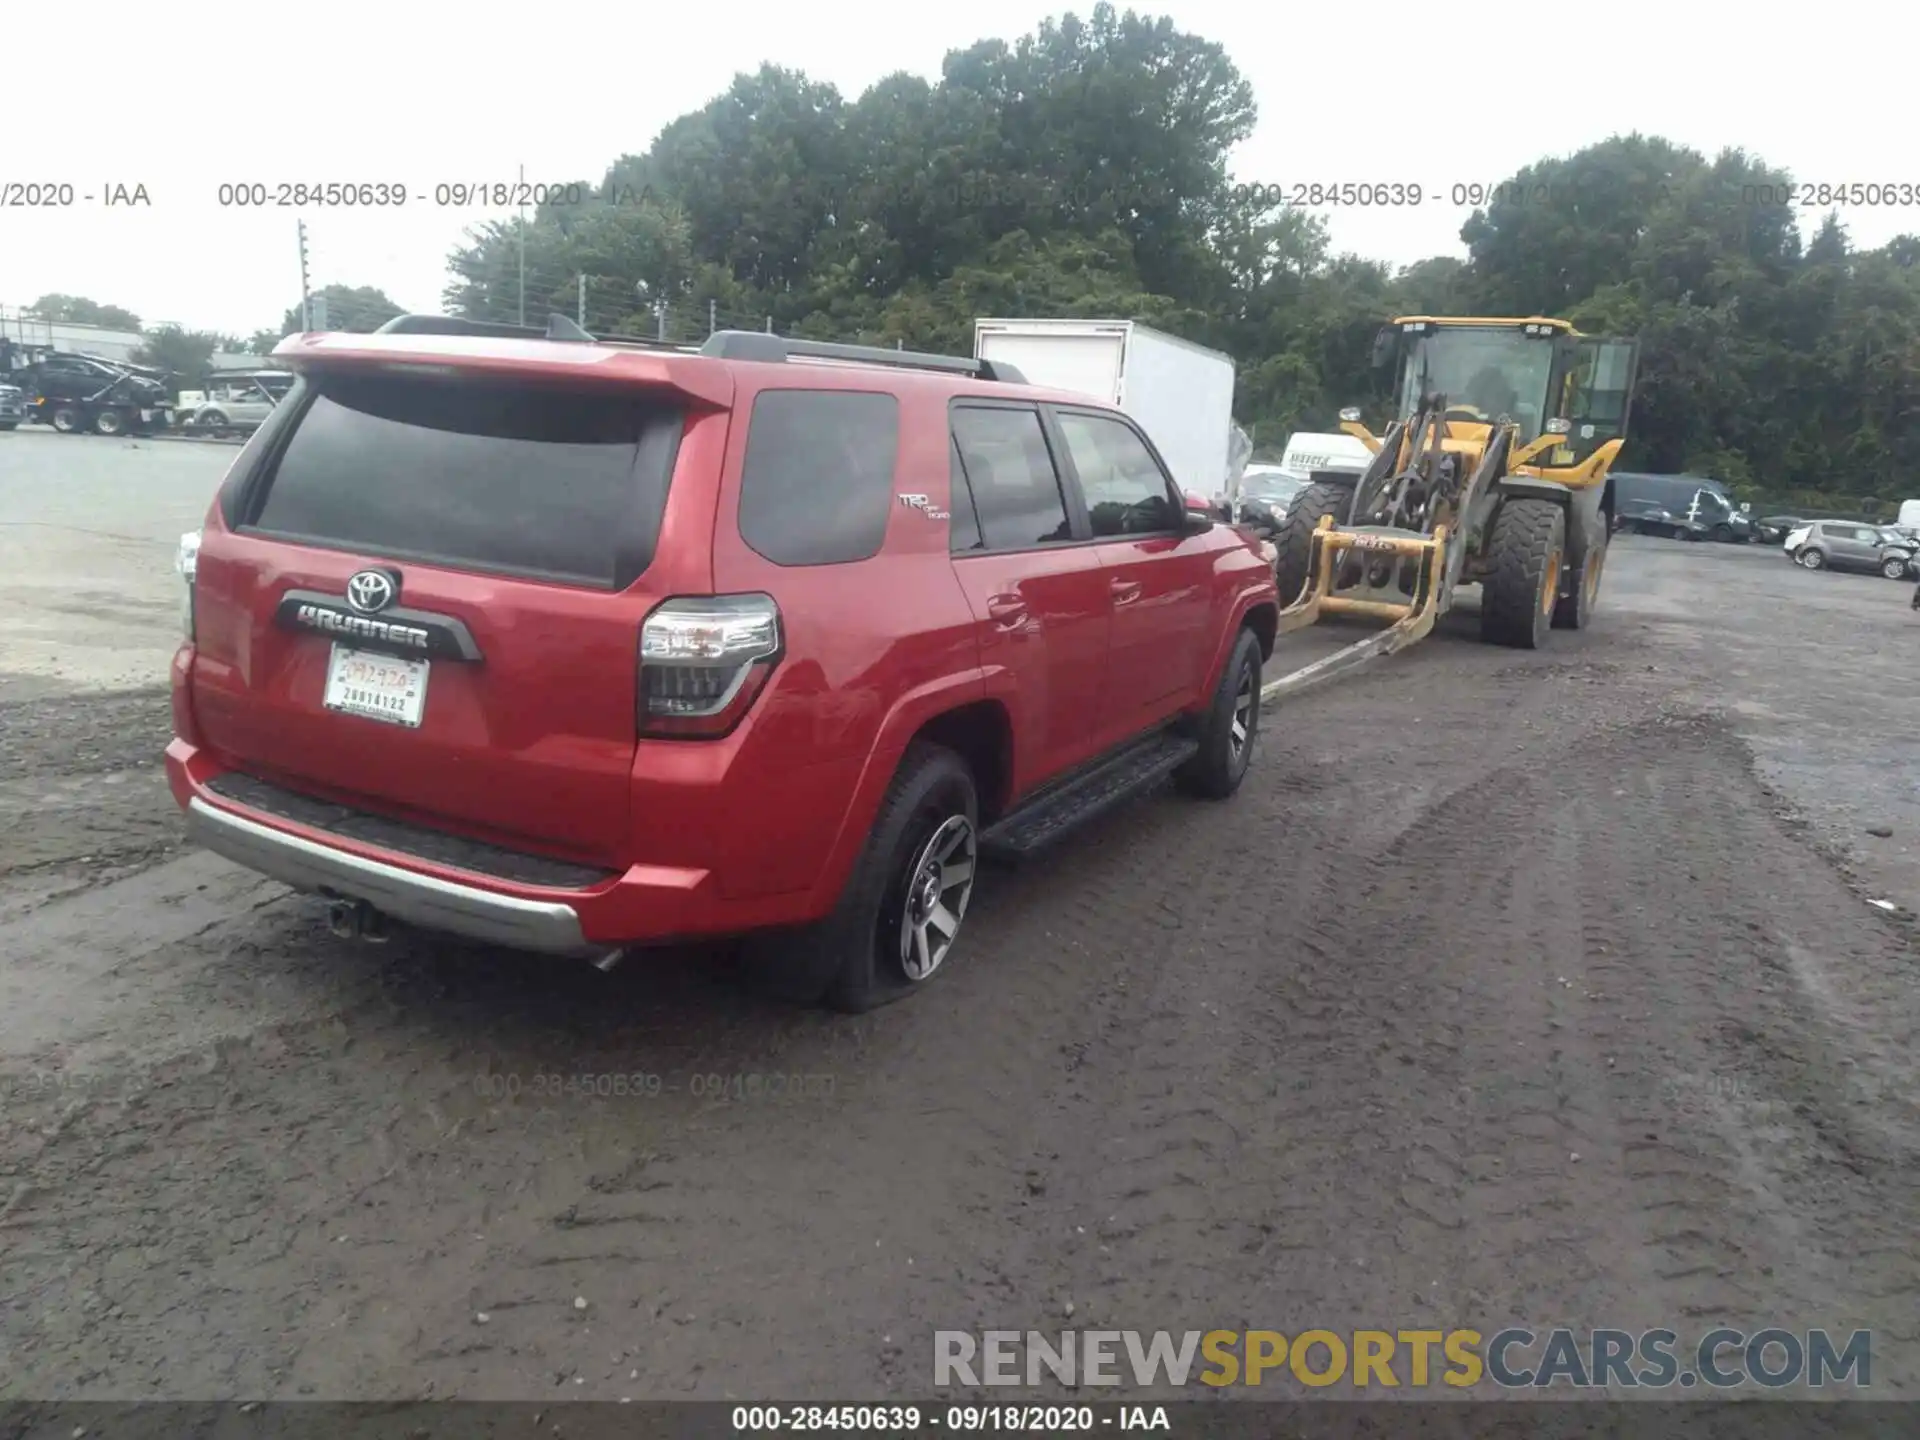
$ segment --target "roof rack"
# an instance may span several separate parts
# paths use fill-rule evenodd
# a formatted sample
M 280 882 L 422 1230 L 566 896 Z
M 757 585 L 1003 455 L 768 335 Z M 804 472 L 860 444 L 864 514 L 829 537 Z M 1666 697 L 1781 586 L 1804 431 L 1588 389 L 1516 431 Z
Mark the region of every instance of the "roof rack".
M 1026 385 L 1024 374 L 1008 363 L 923 352 L 886 349 L 882 347 L 805 340 L 751 331 L 715 331 L 700 349 L 700 354 L 720 359 L 782 364 L 794 357 L 827 359 L 900 368 L 920 369 L 965 375 L 999 383 Z

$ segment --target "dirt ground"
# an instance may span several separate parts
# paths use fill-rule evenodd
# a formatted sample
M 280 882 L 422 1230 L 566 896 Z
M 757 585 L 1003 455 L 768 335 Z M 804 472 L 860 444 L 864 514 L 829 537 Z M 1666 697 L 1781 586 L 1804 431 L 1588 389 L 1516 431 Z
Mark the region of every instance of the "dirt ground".
M 1253 775 L 1224 807 L 1154 796 L 1099 825 L 1047 864 L 984 884 L 952 972 L 915 1000 L 857 1020 L 773 1007 L 704 953 L 634 962 L 610 974 L 407 934 L 380 948 L 334 940 L 317 906 L 185 845 L 157 764 L 169 722 L 160 680 L 177 612 L 166 561 L 228 460 L 41 437 L 0 447 L 0 493 L 44 538 L 0 546 L 0 1068 L 0 1398 L 872 1398 L 930 1393 L 933 1330 L 1598 1326 L 1873 1328 L 1875 1393 L 1920 1394 L 1920 1097 L 1914 1062 L 1920 799 L 1907 586 L 1793 569 L 1776 553 L 1626 539 L 1615 551 L 1597 627 L 1532 655 L 1479 646 L 1462 614 L 1426 645 L 1267 717 Z M 98 664 L 60 664 L 69 623 Z M 94 446 L 56 485 L 47 467 Z M 61 593 L 77 564 L 91 599 Z

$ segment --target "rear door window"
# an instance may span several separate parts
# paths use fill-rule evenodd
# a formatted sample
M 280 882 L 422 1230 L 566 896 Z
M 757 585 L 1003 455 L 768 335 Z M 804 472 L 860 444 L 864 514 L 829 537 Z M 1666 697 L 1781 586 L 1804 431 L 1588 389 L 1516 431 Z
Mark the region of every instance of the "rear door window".
M 373 555 L 613 589 L 628 585 L 651 563 L 682 423 L 679 408 L 632 390 L 573 390 L 549 386 L 387 375 L 322 375 L 254 504 L 249 528 L 288 539 Z
M 761 556 L 781 566 L 816 566 L 868 560 L 881 549 L 892 510 L 899 435 L 898 401 L 889 394 L 839 391 L 766 390 L 754 402 L 740 489 L 739 522 L 742 539 Z
M 975 509 L 984 550 L 1024 549 L 1074 539 L 1063 493 L 1037 410 L 1002 406 L 963 406 L 952 411 L 952 429 Z

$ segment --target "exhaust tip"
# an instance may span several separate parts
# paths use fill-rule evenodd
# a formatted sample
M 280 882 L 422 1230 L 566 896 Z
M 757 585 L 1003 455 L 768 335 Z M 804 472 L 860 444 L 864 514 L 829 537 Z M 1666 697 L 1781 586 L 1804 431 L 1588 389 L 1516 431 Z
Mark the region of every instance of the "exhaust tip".
M 328 907 L 328 925 L 332 935 L 342 939 L 353 939 L 357 932 L 357 918 L 353 901 L 333 901 Z
M 610 972 L 624 961 L 628 953 L 625 948 L 612 948 L 593 958 L 590 962 L 595 969 L 603 973 Z
M 389 938 L 386 917 L 366 901 L 340 898 L 330 901 L 328 909 L 328 923 L 330 931 L 338 938 L 378 944 L 385 943 Z

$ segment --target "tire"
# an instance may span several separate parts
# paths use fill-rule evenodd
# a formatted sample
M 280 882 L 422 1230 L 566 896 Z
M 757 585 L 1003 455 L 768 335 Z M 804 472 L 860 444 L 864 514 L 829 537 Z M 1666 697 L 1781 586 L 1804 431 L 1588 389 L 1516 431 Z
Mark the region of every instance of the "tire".
M 229 424 L 228 417 L 222 412 L 214 410 L 201 413 L 198 418 L 198 427 L 202 432 L 218 437 L 224 434 Z
M 1535 650 L 1545 644 L 1552 625 L 1565 546 L 1566 515 L 1559 506 L 1548 500 L 1521 498 L 1504 501 L 1494 519 L 1489 540 L 1487 573 L 1482 584 L 1481 636 L 1486 642 Z
M 943 747 L 917 741 L 910 745 L 882 802 L 866 845 L 832 914 L 799 931 L 751 937 L 743 947 L 749 970 L 763 988 L 792 1003 L 825 1004 L 844 1013 L 862 1013 L 912 993 L 944 971 L 961 932 L 978 870 L 978 802 L 973 773 L 959 755 Z M 936 899 L 954 924 L 940 945 L 941 923 L 935 918 L 916 924 L 914 917 L 928 913 L 927 890 L 915 891 L 915 883 L 930 886 L 952 874 Z M 915 934 L 927 936 L 924 971 Z
M 1718 524 L 1711 529 L 1708 538 L 1716 543 L 1731 543 L 1733 539 L 1733 533 L 1729 526 L 1722 524 Z
M 1554 606 L 1552 625 L 1556 628 L 1581 631 L 1589 627 L 1603 575 L 1608 543 L 1607 530 L 1601 526 L 1583 561 L 1571 594 L 1562 596 Z
M 1909 563 L 1904 557 L 1891 557 L 1881 563 L 1880 572 L 1885 578 L 1893 580 L 1902 580 L 1908 577 Z
M 1299 600 L 1306 586 L 1312 534 L 1323 516 L 1333 515 L 1337 524 L 1347 515 L 1354 491 L 1343 485 L 1320 482 L 1311 484 L 1301 491 L 1290 504 L 1274 538 L 1278 556 L 1275 569 L 1280 602 L 1284 608 Z
M 106 437 L 117 437 L 125 434 L 129 428 L 126 416 L 122 411 L 108 407 L 97 412 L 93 421 L 93 432 Z
M 1796 553 L 1796 563 L 1809 570 L 1817 571 L 1826 568 L 1826 558 L 1823 551 L 1811 546 L 1804 546 Z
M 51 415 L 51 424 L 55 431 L 62 434 L 79 434 L 83 428 L 81 412 L 76 408 L 71 406 L 56 406 Z
M 1201 749 L 1173 773 L 1176 784 L 1184 793 L 1206 799 L 1226 799 L 1237 791 L 1249 767 L 1257 739 L 1261 705 L 1261 650 L 1257 635 L 1243 627 L 1237 637 L 1208 708 L 1194 733 Z

